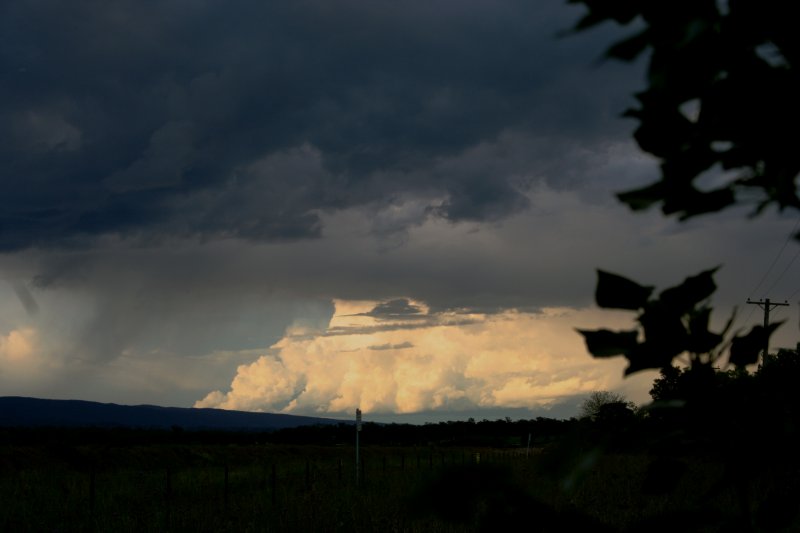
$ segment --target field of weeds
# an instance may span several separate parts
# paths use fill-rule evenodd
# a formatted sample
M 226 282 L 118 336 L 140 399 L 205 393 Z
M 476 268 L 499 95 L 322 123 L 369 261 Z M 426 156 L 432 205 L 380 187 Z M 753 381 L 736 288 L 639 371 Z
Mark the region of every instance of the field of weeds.
M 160 444 L 125 446 L 65 445 L 54 443 L 0 446 L 0 531 L 499 531 L 514 527 L 522 531 L 553 531 L 576 527 L 604 531 L 728 531 L 732 524 L 741 524 L 742 506 L 761 503 L 752 493 L 768 494 L 767 478 L 749 480 L 750 499 L 742 501 L 743 493 L 721 463 L 638 453 L 613 453 L 590 447 L 553 447 L 547 450 L 501 450 L 462 448 L 363 447 L 358 483 L 352 446 L 226 445 L 188 445 Z

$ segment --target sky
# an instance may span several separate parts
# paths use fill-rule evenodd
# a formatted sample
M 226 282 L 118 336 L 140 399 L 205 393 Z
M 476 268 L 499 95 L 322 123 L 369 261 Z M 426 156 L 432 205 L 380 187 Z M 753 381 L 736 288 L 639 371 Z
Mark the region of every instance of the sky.
M 360 406 L 367 421 L 414 421 L 575 416 L 580 400 L 593 390 L 615 390 L 642 404 L 656 374 L 648 371 L 623 379 L 624 359 L 592 360 L 575 328 L 631 328 L 634 315 L 595 308 L 592 295 L 598 267 L 663 289 L 718 264 L 715 323 L 722 324 L 737 306 L 737 328 L 758 324 L 763 314 L 747 298 L 790 301 L 772 314 L 785 321 L 772 345 L 794 347 L 798 340 L 799 245 L 786 239 L 798 222 L 797 213 L 768 212 L 754 220 L 749 205 L 682 223 L 653 212 L 631 213 L 613 193 L 646 185 L 658 176 L 658 162 L 640 151 L 631 138 L 636 123 L 620 117 L 644 86 L 644 64 L 601 61 L 602 52 L 625 31 L 612 26 L 563 37 L 584 12 L 562 0 L 411 0 L 190 1 L 20 0 L 0 5 L 0 394 L 135 404 L 211 407 L 346 418 Z

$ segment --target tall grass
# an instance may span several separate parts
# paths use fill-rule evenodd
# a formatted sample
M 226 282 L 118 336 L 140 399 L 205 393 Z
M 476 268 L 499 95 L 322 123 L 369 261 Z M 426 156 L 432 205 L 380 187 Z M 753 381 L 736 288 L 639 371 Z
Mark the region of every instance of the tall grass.
M 668 484 L 650 482 L 660 459 L 641 453 L 603 453 L 593 450 L 564 454 L 553 453 L 531 454 L 468 449 L 365 448 L 362 484 L 356 487 L 353 449 L 344 447 L 286 446 L 190 446 L 154 445 L 105 448 L 0 448 L 0 531 L 258 531 L 291 532 L 493 531 L 500 524 L 523 523 L 523 530 L 551 531 L 568 525 L 612 531 L 663 531 L 646 525 L 673 519 L 695 520 L 696 528 L 681 526 L 684 531 L 722 531 L 713 524 L 736 523 L 736 494 L 726 483 L 721 464 L 676 459 L 661 470 L 676 472 Z M 714 518 L 707 527 L 701 515 L 710 511 Z M 473 459 L 478 451 L 482 454 L 480 465 Z

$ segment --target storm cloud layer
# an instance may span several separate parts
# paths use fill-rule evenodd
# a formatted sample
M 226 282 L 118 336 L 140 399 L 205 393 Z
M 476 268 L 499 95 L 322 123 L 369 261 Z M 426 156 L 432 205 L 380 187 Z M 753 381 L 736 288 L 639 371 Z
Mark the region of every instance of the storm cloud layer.
M 625 107 L 620 92 L 582 86 L 579 76 L 599 53 L 582 39 L 556 41 L 556 33 L 571 26 L 576 13 L 557 2 L 491 1 L 378 2 L 301 0 L 294 2 L 191 2 L 176 0 L 152 3 L 86 1 L 7 2 L 0 9 L 0 77 L 0 168 L 0 250 L 11 251 L 28 247 L 84 247 L 109 234 L 148 243 L 168 237 L 214 238 L 231 237 L 263 242 L 319 237 L 323 230 L 318 212 L 371 204 L 386 205 L 414 196 L 423 200 L 409 224 L 430 213 L 451 220 L 497 220 L 529 206 L 523 191 L 534 178 L 568 183 L 570 178 L 554 159 L 555 144 L 566 150 L 608 134 L 609 119 Z M 447 160 L 510 133 L 532 137 L 538 161 L 523 172 L 510 161 L 506 168 L 445 168 Z M 593 83 L 618 83 L 622 71 L 635 87 L 636 71 L 608 70 Z

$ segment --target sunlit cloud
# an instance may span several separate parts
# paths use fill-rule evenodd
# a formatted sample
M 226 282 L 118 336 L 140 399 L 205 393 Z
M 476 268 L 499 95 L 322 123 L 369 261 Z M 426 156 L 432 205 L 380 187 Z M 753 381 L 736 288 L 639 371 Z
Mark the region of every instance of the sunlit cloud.
M 621 387 L 623 361 L 594 361 L 586 352 L 574 325 L 591 326 L 615 320 L 625 324 L 625 316 L 608 317 L 594 309 L 545 308 L 536 312 L 507 311 L 491 314 L 451 311 L 434 313 L 422 302 L 400 299 L 381 302 L 336 300 L 334 316 L 325 330 L 311 331 L 307 328 L 289 328 L 285 336 L 251 364 L 240 365 L 227 393 L 216 389 L 194 406 L 304 414 L 340 415 L 358 408 L 374 413 L 410 413 L 424 411 L 458 411 L 497 407 L 543 409 L 578 394 Z M 414 317 L 412 325 L 403 312 L 381 313 L 388 309 L 406 309 Z M 637 401 L 645 399 L 643 390 L 631 390 Z
M 31 328 L 24 328 L 10 331 L 5 335 L 0 335 L 0 360 L 14 364 L 28 361 L 34 355 L 35 331 Z
M 7 384 L 12 383 L 24 384 L 40 378 L 47 370 L 47 360 L 41 356 L 41 343 L 37 331 L 30 327 L 22 327 L 5 332 L 0 331 L 0 384 L 3 390 L 8 390 Z

